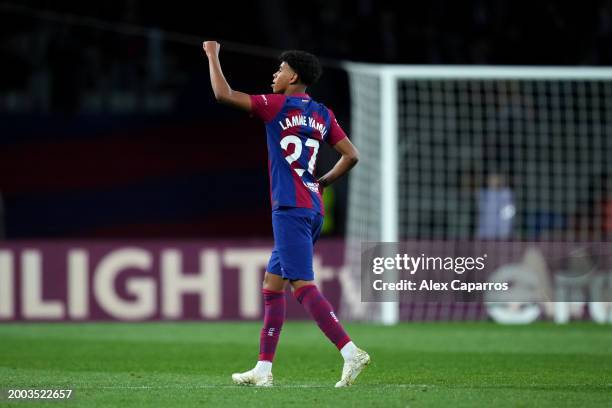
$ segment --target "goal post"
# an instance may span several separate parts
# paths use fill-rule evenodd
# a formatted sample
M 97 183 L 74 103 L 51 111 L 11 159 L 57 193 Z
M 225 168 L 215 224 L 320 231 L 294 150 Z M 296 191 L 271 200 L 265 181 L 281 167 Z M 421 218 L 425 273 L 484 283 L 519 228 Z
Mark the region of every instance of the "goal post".
M 405 240 L 504 239 L 509 240 L 606 240 L 612 233 L 612 205 L 612 140 L 607 141 L 612 132 L 612 68 L 578 67 L 382 65 L 378 64 L 346 63 L 351 93 L 351 135 L 361 154 L 360 164 L 350 173 L 346 235 L 346 257 L 352 281 L 359 284 L 361 242 L 394 242 Z M 401 303 L 395 302 L 342 305 L 344 317 L 393 324 L 402 320 Z M 507 203 L 496 225 L 490 226 L 482 209 L 488 186 L 507 191 Z
M 398 157 L 396 148 L 398 141 L 398 119 L 397 78 L 388 67 L 354 63 L 347 65 L 351 87 L 352 111 L 363 113 L 363 115 L 353 115 L 351 125 L 353 141 L 361 146 L 361 163 L 355 170 L 355 178 L 362 181 L 359 185 L 354 184 L 350 187 L 347 232 L 347 258 L 349 262 L 349 268 L 355 288 L 360 286 L 360 263 L 361 243 L 365 241 L 396 242 L 398 238 Z M 377 321 L 387 325 L 396 324 L 399 320 L 399 309 L 397 300 L 378 304 L 369 304 L 355 312 L 353 305 L 345 304 L 343 308 L 346 318 Z

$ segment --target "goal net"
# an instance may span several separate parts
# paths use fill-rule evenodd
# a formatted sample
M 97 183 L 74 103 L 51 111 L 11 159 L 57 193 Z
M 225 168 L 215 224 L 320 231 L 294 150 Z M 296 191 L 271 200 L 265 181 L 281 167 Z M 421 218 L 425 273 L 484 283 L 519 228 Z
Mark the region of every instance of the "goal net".
M 352 281 L 359 282 L 361 243 L 367 241 L 393 242 L 408 240 L 606 241 L 612 233 L 612 68 L 443 66 L 392 66 L 349 63 L 347 67 L 351 86 L 352 116 L 351 135 L 361 154 L 360 164 L 351 172 L 347 229 L 347 260 Z M 347 318 L 373 320 L 389 323 L 411 318 L 400 303 L 344 304 L 342 309 Z

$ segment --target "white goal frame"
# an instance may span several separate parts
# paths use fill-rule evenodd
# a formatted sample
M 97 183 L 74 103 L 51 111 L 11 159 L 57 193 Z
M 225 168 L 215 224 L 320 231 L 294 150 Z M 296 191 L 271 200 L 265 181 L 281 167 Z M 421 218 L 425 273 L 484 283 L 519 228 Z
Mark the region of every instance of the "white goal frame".
M 398 104 L 398 82 L 404 80 L 503 80 L 529 80 L 552 81 L 565 80 L 582 81 L 612 81 L 612 67 L 571 67 L 549 66 L 508 66 L 460 65 L 394 65 L 348 62 L 343 65 L 349 75 L 349 81 L 354 81 L 353 75 L 368 75 L 379 80 L 380 142 L 379 172 L 380 176 L 380 242 L 397 242 L 399 238 L 398 234 L 399 214 L 398 177 L 398 158 L 396 153 L 399 137 Z M 387 325 L 399 323 L 399 301 L 384 302 L 380 308 L 380 315 L 376 320 Z M 354 133 L 358 122 L 353 114 L 351 128 Z M 347 245 L 350 240 L 347 235 Z M 353 100 L 352 105 L 358 102 Z

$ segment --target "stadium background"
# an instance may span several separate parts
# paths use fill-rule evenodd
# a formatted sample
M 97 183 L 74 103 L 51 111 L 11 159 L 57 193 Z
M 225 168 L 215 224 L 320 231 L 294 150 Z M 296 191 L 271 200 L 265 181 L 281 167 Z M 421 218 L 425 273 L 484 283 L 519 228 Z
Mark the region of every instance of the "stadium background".
M 53 260 L 40 251 L 44 278 L 57 283 L 57 289 L 47 284 L 42 297 L 66 296 L 66 285 L 48 276 L 59 273 L 67 281 L 68 250 L 77 243 L 89 248 L 98 240 L 114 242 L 117 250 L 129 242 L 233 239 L 237 248 L 247 248 L 258 242 L 260 253 L 250 258 L 263 272 L 260 259 L 271 244 L 270 217 L 263 127 L 254 119 L 215 103 L 210 87 L 206 62 L 200 46 L 202 39 L 217 38 L 223 43 L 222 64 L 233 87 L 249 93 L 266 93 L 279 51 L 288 48 L 305 48 L 321 56 L 326 69 L 322 81 L 309 91 L 332 108 L 350 136 L 352 124 L 362 121 L 375 139 L 379 131 L 368 126 L 377 120 L 362 109 L 351 118 L 350 85 L 343 61 L 416 64 L 609 65 L 612 7 L 609 2 L 593 2 L 577 9 L 553 2 L 481 2 L 402 5 L 396 2 L 320 2 L 305 10 L 293 3 L 270 1 L 241 4 L 240 14 L 219 3 L 199 8 L 186 2 L 183 14 L 164 13 L 165 6 L 133 1 L 91 5 L 28 1 L 18 3 L 2 2 L 2 53 L 5 64 L 0 89 L 0 111 L 2 127 L 0 158 L 1 232 L 8 243 L 70 240 L 63 257 Z M 400 157 L 399 166 L 404 183 L 428 176 L 431 181 L 415 193 L 400 193 L 400 239 L 470 239 L 477 236 L 476 190 L 497 176 L 497 183 L 511 187 L 517 180 L 507 173 L 526 160 L 508 141 L 514 132 L 498 125 L 498 138 L 480 146 L 447 140 L 445 153 L 436 155 L 436 140 Z M 551 143 L 567 150 L 586 142 L 598 159 L 590 173 L 567 188 L 578 192 L 568 198 L 547 187 L 548 195 L 570 202 L 562 213 L 518 206 L 518 219 L 500 239 L 566 239 L 556 230 L 574 228 L 582 231 L 573 235 L 593 240 L 605 239 L 610 223 L 607 168 L 600 152 L 608 152 L 606 135 L 587 143 L 588 135 L 567 142 L 561 138 Z M 326 190 L 327 217 L 320 249 L 327 252 L 328 280 L 335 299 L 341 286 L 346 294 L 358 286 L 342 285 L 343 251 L 329 251 L 348 238 L 381 240 L 377 236 L 358 237 L 347 227 L 348 177 Z M 432 163 L 447 163 L 453 151 L 484 149 L 484 156 L 472 155 L 473 164 L 441 182 Z M 4 261 L 15 273 L 11 314 L 22 317 L 19 273 L 26 247 L 17 245 Z M 356 194 L 350 204 L 362 211 L 352 213 L 360 219 L 373 211 L 378 196 Z M 318 172 L 330 168 L 337 156 L 329 147 L 320 153 Z M 402 89 L 401 104 L 424 91 L 421 85 L 407 83 Z M 367 163 L 376 163 L 379 157 L 364 142 L 365 161 L 360 170 L 376 175 Z M 534 165 L 560 166 L 559 157 L 548 155 Z M 427 132 L 428 122 L 407 130 L 403 133 Z M 541 182 L 536 189 L 556 183 L 555 174 L 544 174 L 550 181 Z M 221 276 L 245 274 L 235 266 Z M 93 274 L 98 260 L 93 258 L 88 273 Z M 419 207 L 429 197 L 438 201 Z M 443 212 L 433 209 L 446 201 Z M 487 318 L 478 311 L 470 317 Z M 558 109 L 576 109 L 571 103 Z M 472 202 L 467 210 L 459 203 Z M 511 119 L 522 113 L 510 112 Z
M 343 61 L 401 64 L 612 66 L 612 1 L 573 3 L 549 1 L 480 1 L 379 2 L 374 0 L 293 2 L 267 0 L 256 2 L 62 2 L 0 1 L 0 254 L 0 392 L 9 387 L 74 387 L 86 406 L 178 405 L 287 404 L 299 400 L 316 405 L 455 406 L 608 406 L 612 372 L 609 326 L 582 322 L 558 326 L 542 320 L 529 326 L 503 326 L 491 323 L 481 301 L 458 307 L 438 304 L 431 308 L 414 305 L 401 313 L 404 323 L 392 327 L 349 322 L 360 316 L 345 306 L 361 301 L 354 280 L 345 279 L 351 176 L 327 190 L 328 218 L 315 263 L 320 284 L 356 338 L 375 358 L 371 373 L 347 394 L 332 394 L 326 388 L 338 373 L 329 369 L 333 351 L 311 322 L 289 322 L 284 330 L 275 374 L 281 387 L 263 401 L 253 393 L 228 387 L 228 372 L 243 370 L 256 354 L 261 306 L 260 279 L 272 242 L 263 126 L 256 120 L 214 102 L 201 40 L 220 40 L 223 69 L 232 87 L 250 93 L 265 93 L 278 63 L 275 56 L 286 48 L 306 49 L 322 57 L 325 71 L 321 82 L 308 91 L 333 109 L 349 136 L 356 132 L 350 79 Z M 523 207 L 515 209 L 522 216 L 504 239 L 605 241 L 610 228 L 604 197 L 609 189 L 605 171 L 587 183 L 578 208 L 589 220 L 572 227 L 547 213 L 531 225 Z M 476 237 L 476 209 L 444 206 L 446 220 L 465 219 L 462 230 L 431 213 L 402 214 L 402 239 L 468 240 Z M 444 194 L 450 188 L 462 188 L 476 196 L 475 181 L 456 178 L 427 185 L 426 195 Z M 606 166 L 610 145 L 604 132 L 601 145 L 589 147 Z M 321 151 L 319 171 L 330 168 L 337 156 L 330 148 Z M 424 159 L 444 160 L 446 156 L 431 155 L 436 145 L 418 147 Z M 288 301 L 290 319 L 307 317 L 296 302 Z M 580 303 L 572 317 L 591 321 L 589 307 Z M 487 161 L 508 160 L 501 142 Z M 462 323 L 414 323 L 425 320 L 476 320 Z M 408 197 L 401 208 L 418 205 Z M 376 204 L 360 200 L 366 211 Z M 490 183 L 514 183 L 502 177 Z
M 244 45 L 225 44 L 222 55 L 225 71 L 234 87 L 251 93 L 266 92 L 276 63 L 277 50 L 302 47 L 328 59 L 376 62 L 439 64 L 609 65 L 612 61 L 610 47 L 612 5 L 607 2 L 590 2 L 578 8 L 551 1 L 538 2 L 472 1 L 465 3 L 442 2 L 414 3 L 397 13 L 399 2 L 315 2 L 305 9 L 296 4 L 271 1 L 240 3 L 241 13 L 219 2 L 204 7 L 185 2 L 179 13 L 166 13 L 166 5 L 134 1 L 98 3 L 26 1 L 2 4 L 2 60 L 6 62 L 0 84 L 0 112 L 2 119 L 0 190 L 4 200 L 3 234 L 6 239 L 224 237 L 270 237 L 265 157 L 261 126 L 258 122 L 215 103 L 210 88 L 206 63 L 196 40 L 210 37 Z M 350 135 L 350 103 L 346 73 L 329 63 L 321 83 L 310 91 L 332 108 Z M 335 187 L 334 223 L 327 235 L 344 236 L 346 180 Z M 321 168 L 328 168 L 334 156 L 328 152 L 322 158 Z M 110 25 L 101 27 L 98 21 L 74 18 L 70 15 L 91 16 Z M 144 35 L 130 35 L 136 27 L 145 27 Z M 164 31 L 186 34 L 182 36 L 164 36 Z

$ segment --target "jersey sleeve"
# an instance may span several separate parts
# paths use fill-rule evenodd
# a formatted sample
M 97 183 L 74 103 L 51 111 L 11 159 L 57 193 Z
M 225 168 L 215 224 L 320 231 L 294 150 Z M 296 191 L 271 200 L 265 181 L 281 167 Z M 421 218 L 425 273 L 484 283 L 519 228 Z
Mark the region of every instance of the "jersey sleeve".
M 338 123 L 334 113 L 331 109 L 328 109 L 331 121 L 329 136 L 328 135 L 327 141 L 330 145 L 334 145 L 343 139 L 347 137 L 346 133 L 344 131 Z
M 262 94 L 260 95 L 250 95 L 251 101 L 251 111 L 253 115 L 261 119 L 265 122 L 268 122 L 274 118 L 280 111 L 285 102 L 286 96 L 278 94 Z

